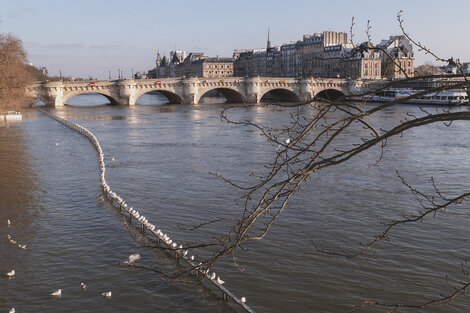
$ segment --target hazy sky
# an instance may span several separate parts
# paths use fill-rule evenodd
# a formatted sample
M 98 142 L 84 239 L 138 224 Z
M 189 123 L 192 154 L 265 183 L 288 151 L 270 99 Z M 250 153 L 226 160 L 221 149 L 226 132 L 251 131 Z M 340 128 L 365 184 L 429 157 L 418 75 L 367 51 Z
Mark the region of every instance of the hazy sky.
M 205 53 L 210 56 L 231 56 L 234 49 L 255 48 L 265 47 L 268 27 L 271 31 L 271 44 L 277 45 L 302 38 L 302 35 L 329 30 L 350 32 L 351 18 L 355 17 L 355 42 L 366 41 L 365 31 L 368 19 L 372 23 L 372 41 L 377 44 L 382 39 L 400 33 L 396 19 L 397 12 L 403 9 L 406 28 L 410 35 L 423 43 L 441 56 L 459 58 L 463 61 L 470 61 L 470 38 L 467 33 L 470 28 L 470 0 L 464 0 L 392 0 L 325 0 L 319 1 L 309 0 L 239 0 L 235 1 L 215 0 L 187 0 L 169 1 L 135 0 L 131 1 L 111 0 L 0 0 L 0 33 L 13 33 L 22 40 L 27 51 L 29 59 L 34 65 L 47 67 L 51 75 L 58 75 L 60 69 L 67 76 L 107 78 L 109 69 L 113 78 L 117 77 L 118 68 L 122 69 L 126 77 L 131 77 L 131 71 L 147 70 L 153 68 L 157 49 L 166 54 L 175 49 Z M 420 64 L 431 59 L 415 49 L 416 64 Z

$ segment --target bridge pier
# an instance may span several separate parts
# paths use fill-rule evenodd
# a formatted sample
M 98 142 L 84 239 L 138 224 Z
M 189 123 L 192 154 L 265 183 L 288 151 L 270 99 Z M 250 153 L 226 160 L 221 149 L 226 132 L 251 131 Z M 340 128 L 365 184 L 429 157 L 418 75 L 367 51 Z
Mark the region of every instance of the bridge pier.
M 254 77 L 246 78 L 246 102 L 249 103 L 256 103 L 256 104 L 260 103 L 261 97 L 262 97 L 261 92 L 261 79 L 258 75 L 258 77 Z
M 131 106 L 135 105 L 137 100 L 136 95 L 136 84 L 134 80 L 130 80 L 125 80 L 127 81 L 122 80 L 118 81 L 116 85 L 118 89 L 117 95 L 118 94 L 119 95 L 118 100 L 118 104 L 120 105 L 127 106 Z
M 300 92 L 299 99 L 304 102 L 307 102 L 312 100 L 314 96 L 314 86 L 313 88 L 314 83 L 312 78 L 307 78 L 305 79 L 301 79 L 300 82 Z
M 199 93 L 199 79 L 196 77 L 192 77 L 190 78 L 183 78 L 183 92 L 184 96 L 183 100 L 185 104 L 196 104 L 198 103 Z

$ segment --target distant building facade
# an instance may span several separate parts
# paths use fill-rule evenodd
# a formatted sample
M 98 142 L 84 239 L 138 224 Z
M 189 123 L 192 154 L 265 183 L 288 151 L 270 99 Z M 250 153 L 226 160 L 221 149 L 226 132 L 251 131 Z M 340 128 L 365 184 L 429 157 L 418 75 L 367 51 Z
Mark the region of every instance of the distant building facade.
M 229 76 L 246 77 L 289 77 L 304 78 L 311 77 L 328 78 L 379 79 L 384 78 L 393 79 L 414 76 L 414 57 L 411 42 L 404 36 L 392 36 L 387 40 L 382 40 L 377 49 L 366 42 L 357 46 L 348 42 L 348 33 L 342 32 L 326 31 L 303 36 L 302 40 L 279 46 L 271 46 L 269 30 L 266 48 L 257 49 L 235 50 L 232 58 L 209 57 L 197 52 L 188 53 L 184 51 L 171 51 L 169 58 L 162 56 L 158 50 L 155 68 L 146 73 L 148 78 L 180 77 L 225 77 Z
M 387 53 L 381 53 L 382 59 L 382 71 L 385 78 L 391 79 L 404 78 L 408 76 L 410 77 L 414 76 L 414 56 L 411 42 L 403 35 L 397 36 L 390 36 L 388 40 L 382 40 L 378 46 L 383 49 Z
M 232 58 L 209 57 L 197 52 L 188 53 L 184 51 L 171 51 L 169 60 L 164 56 L 163 58 L 158 50 L 156 62 L 156 67 L 148 72 L 148 77 L 156 78 L 175 77 L 222 77 L 233 76 L 233 63 L 234 59 Z
M 266 49 L 235 50 L 234 55 L 234 76 L 301 77 L 340 77 L 374 79 L 381 78 L 381 57 L 379 53 L 370 51 L 360 51 L 348 43 L 348 33 L 340 32 L 325 31 L 311 35 L 304 35 L 302 41 L 293 42 L 281 46 L 271 47 L 268 34 L 268 43 Z

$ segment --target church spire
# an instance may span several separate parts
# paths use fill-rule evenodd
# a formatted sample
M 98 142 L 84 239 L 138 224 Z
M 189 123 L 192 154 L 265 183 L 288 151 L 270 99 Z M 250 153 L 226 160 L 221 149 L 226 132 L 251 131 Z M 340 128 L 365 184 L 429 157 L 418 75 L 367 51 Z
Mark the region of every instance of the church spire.
M 160 51 L 159 49 L 157 53 L 156 66 L 159 67 L 162 65 L 161 62 L 162 61 Z
M 271 48 L 270 37 L 270 30 L 268 26 L 268 32 L 267 45 L 267 49 Z

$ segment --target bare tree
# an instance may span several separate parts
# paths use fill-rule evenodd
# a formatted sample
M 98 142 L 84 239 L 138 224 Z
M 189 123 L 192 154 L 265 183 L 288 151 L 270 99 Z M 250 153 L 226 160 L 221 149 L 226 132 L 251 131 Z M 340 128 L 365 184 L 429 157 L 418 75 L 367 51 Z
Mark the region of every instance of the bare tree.
M 439 66 L 434 65 L 430 62 L 427 62 L 415 68 L 415 76 L 420 76 L 437 75 L 441 73 L 441 70 Z
M 33 82 L 44 78 L 37 69 L 27 64 L 26 54 L 21 41 L 9 34 L 7 35 L 0 34 L 0 109 L 8 109 L 21 107 L 29 103 L 32 99 L 27 96 L 26 91 L 26 87 Z

